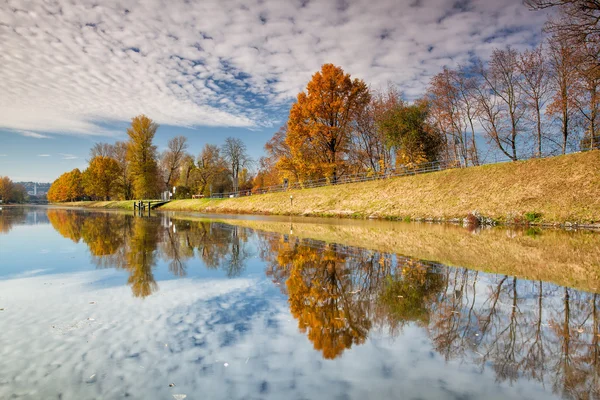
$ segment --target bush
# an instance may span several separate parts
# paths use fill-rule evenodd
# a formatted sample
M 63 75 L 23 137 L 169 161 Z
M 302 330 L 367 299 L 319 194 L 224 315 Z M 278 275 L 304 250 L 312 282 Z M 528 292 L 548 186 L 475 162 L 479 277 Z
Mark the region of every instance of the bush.
M 541 221 L 542 214 L 538 212 L 528 212 L 524 214 L 525 220 L 530 223 L 537 223 Z

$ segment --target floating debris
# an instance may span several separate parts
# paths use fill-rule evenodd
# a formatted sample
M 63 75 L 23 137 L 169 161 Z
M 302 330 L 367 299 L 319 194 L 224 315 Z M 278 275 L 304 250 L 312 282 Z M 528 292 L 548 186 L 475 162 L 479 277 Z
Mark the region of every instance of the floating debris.
M 93 305 L 97 303 L 95 301 L 91 301 L 90 300 L 89 304 Z
M 95 319 L 93 318 L 88 318 L 88 321 L 95 321 Z
M 186 398 L 188 396 L 184 394 L 175 394 L 174 393 L 173 398 L 177 400 L 182 400 Z
M 224 364 L 224 367 L 228 367 L 229 365 L 226 361 Z
M 170 387 L 174 387 L 177 386 L 173 383 L 170 383 L 169 386 Z

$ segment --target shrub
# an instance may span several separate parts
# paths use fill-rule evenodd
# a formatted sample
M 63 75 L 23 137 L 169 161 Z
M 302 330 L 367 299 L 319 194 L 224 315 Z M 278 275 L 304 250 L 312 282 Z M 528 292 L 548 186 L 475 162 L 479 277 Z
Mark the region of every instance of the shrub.
M 537 223 L 541 221 L 542 214 L 538 212 L 528 212 L 524 214 L 525 220 L 530 223 Z

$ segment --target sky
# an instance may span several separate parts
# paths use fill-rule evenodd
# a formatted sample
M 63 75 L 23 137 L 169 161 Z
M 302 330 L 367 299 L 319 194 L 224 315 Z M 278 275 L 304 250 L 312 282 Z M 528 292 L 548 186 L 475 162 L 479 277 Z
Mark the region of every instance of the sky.
M 282 125 L 295 98 L 323 63 L 334 63 L 377 90 L 395 84 L 409 101 L 423 94 L 430 78 L 446 66 L 452 67 L 476 57 L 486 58 L 494 48 L 513 47 L 520 50 L 539 43 L 546 14 L 528 10 L 521 0 L 170 0 L 55 0 L 41 1 L 7 0 L 0 5 L 0 173 L 16 181 L 53 181 L 62 173 L 75 168 L 85 169 L 93 143 L 126 140 L 126 129 L 132 117 L 144 113 L 160 125 L 155 141 L 160 152 L 172 136 L 183 135 L 188 138 L 190 154 L 197 155 L 205 143 L 221 144 L 227 136 L 243 138 L 252 157 L 258 160 L 268 139 Z

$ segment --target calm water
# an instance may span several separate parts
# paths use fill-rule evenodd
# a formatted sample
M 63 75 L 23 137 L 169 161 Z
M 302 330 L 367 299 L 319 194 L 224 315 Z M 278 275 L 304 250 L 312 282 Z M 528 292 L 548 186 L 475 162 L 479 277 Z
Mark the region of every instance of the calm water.
M 294 235 L 270 232 L 241 227 L 238 221 L 193 220 L 159 213 L 150 217 L 136 217 L 132 214 L 44 208 L 4 208 L 0 213 L 0 399 L 108 399 L 128 397 L 138 399 L 272 399 L 503 399 L 598 398 L 600 394 L 600 299 L 597 294 L 542 281 L 530 281 L 501 273 L 494 274 L 418 259 Z M 562 244 L 579 238 L 576 233 L 552 233 Z M 545 232 L 527 232 L 534 244 L 544 239 Z M 436 234 L 438 228 L 423 226 L 419 235 Z M 548 263 L 541 255 L 523 263 Z M 518 234 L 506 231 L 499 235 L 513 241 Z M 587 265 L 584 272 L 600 271 L 600 265 Z M 477 257 L 477 248 L 461 245 Z M 582 243 L 598 240 L 588 233 Z M 486 270 L 496 270 L 497 259 Z

